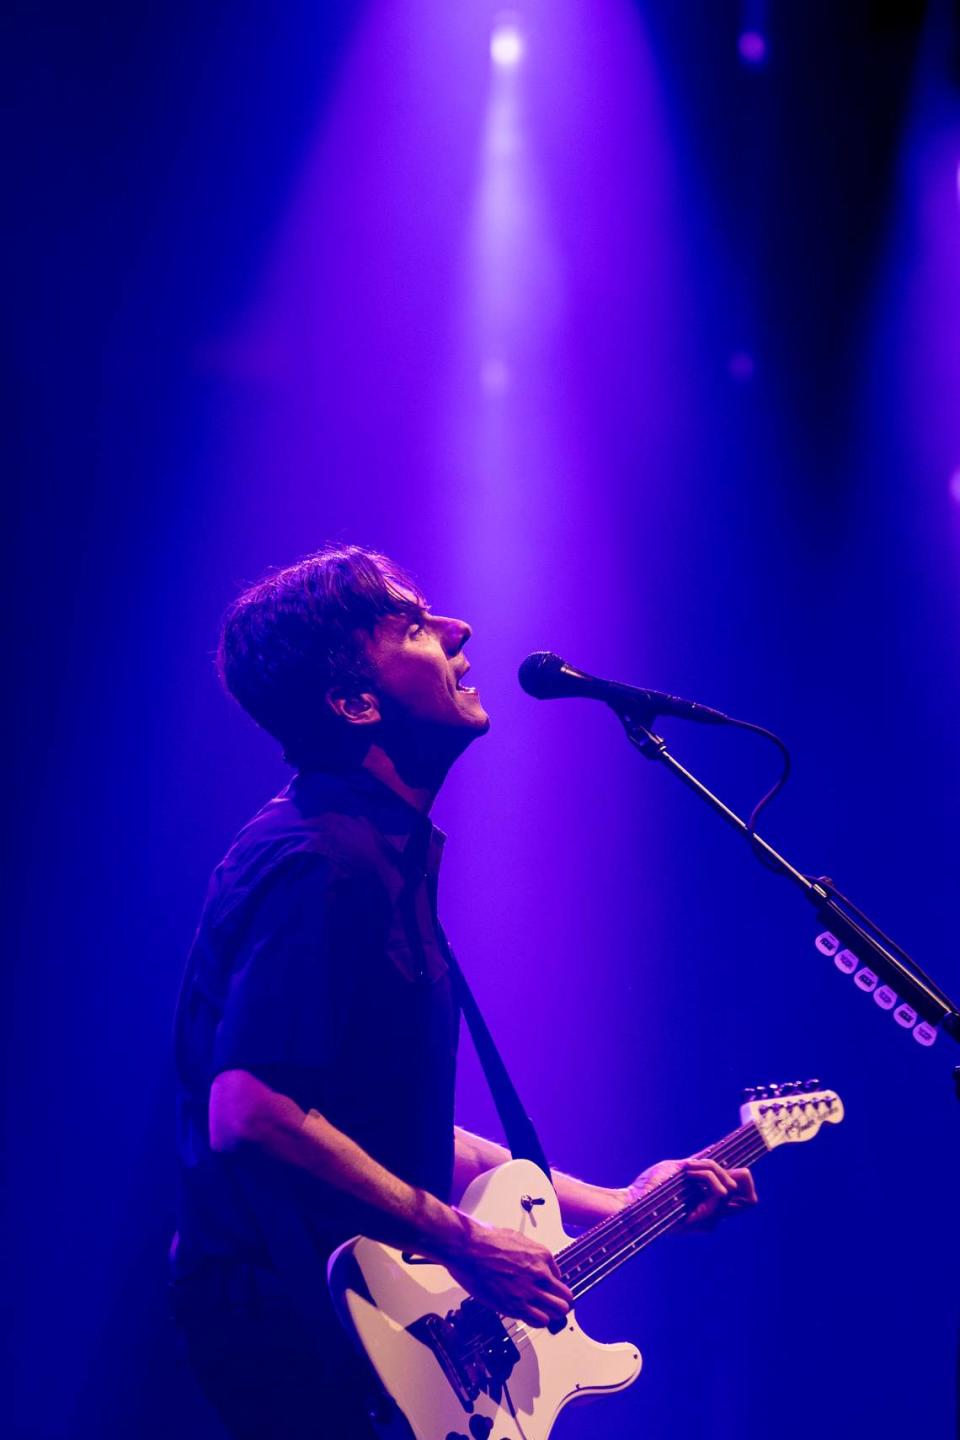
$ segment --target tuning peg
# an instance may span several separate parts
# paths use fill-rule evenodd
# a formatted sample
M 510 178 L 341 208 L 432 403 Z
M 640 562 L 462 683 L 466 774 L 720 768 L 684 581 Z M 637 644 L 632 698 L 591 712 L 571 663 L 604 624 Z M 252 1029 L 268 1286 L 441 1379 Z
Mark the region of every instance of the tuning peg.
M 804 1088 L 808 1090 L 814 1091 L 821 1088 L 821 1082 L 819 1078 L 812 1078 L 807 1081 Z
M 781 1092 L 781 1086 L 777 1083 L 772 1083 L 767 1088 L 770 1096 L 779 1096 Z
M 745 1087 L 742 1092 L 743 1102 L 746 1103 L 751 1103 L 756 1097 L 756 1087 Z

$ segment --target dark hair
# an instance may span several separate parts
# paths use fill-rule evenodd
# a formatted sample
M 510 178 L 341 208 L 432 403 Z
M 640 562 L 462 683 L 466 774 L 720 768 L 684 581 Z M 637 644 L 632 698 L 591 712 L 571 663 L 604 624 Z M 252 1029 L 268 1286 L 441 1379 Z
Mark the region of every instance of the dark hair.
M 383 555 L 355 545 L 328 546 L 283 569 L 270 573 L 236 598 L 223 617 L 216 665 L 223 685 L 258 724 L 282 743 L 285 761 L 297 767 L 341 768 L 360 759 L 360 746 L 369 738 L 336 716 L 324 699 L 330 686 L 344 684 L 364 688 L 373 682 L 363 636 L 372 635 L 378 622 L 390 615 L 417 614 L 423 604 L 418 588 L 400 567 Z M 398 595 L 394 587 L 401 586 L 418 598 L 413 602 Z

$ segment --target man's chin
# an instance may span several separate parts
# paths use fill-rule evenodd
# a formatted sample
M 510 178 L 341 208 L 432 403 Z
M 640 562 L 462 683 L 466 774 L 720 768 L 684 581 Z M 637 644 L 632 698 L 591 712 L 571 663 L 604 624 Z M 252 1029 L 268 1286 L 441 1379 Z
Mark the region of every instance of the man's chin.
M 470 708 L 470 712 L 461 711 L 455 728 L 456 732 L 462 739 L 464 744 L 468 744 L 474 739 L 486 734 L 490 728 L 491 721 L 488 714 L 479 703 L 473 703 Z
M 467 738 L 475 738 L 488 732 L 491 723 L 489 715 L 482 708 L 478 708 L 476 713 L 468 717 L 463 717 L 457 727 L 458 732 L 465 734 Z
M 472 731 L 476 734 L 484 734 L 490 728 L 490 719 L 477 694 L 473 694 L 458 692 L 458 704 L 457 708 L 458 728 L 462 728 Z

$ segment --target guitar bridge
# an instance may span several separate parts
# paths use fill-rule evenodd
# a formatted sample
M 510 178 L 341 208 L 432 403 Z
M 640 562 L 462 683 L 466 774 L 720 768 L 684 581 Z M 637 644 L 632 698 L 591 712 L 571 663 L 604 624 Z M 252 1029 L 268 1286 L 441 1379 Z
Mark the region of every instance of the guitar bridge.
M 423 1316 L 407 1328 L 409 1333 L 430 1347 L 465 1411 L 471 1411 L 480 1393 L 485 1391 L 498 1401 L 503 1387 L 520 1357 L 517 1348 L 497 1315 L 475 1300 L 468 1299 L 457 1309 L 449 1311 L 444 1318 L 434 1313 Z

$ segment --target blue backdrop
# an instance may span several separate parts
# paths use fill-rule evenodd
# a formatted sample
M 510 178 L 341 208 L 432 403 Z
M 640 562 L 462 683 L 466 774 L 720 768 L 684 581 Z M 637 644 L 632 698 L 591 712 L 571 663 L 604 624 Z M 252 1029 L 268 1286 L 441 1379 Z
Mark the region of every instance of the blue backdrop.
M 164 1260 L 173 1214 L 170 1024 L 180 970 L 208 876 L 239 824 L 285 780 L 275 749 L 216 690 L 211 659 L 220 612 L 241 583 L 330 539 L 358 540 L 397 555 L 439 607 L 474 624 L 470 653 L 494 726 L 452 776 L 435 814 L 450 836 L 441 897 L 446 924 L 555 1163 L 599 1182 L 625 1184 L 643 1164 L 698 1148 L 734 1126 L 741 1086 L 819 1074 L 845 1098 L 846 1124 L 760 1168 L 761 1208 L 712 1234 L 655 1246 L 580 1308 L 592 1334 L 639 1341 L 647 1364 L 630 1393 L 565 1415 L 557 1435 L 745 1439 L 949 1433 L 957 1339 L 958 1111 L 946 1039 L 925 1052 L 814 950 L 815 916 L 690 795 L 631 750 L 600 706 L 535 704 L 516 688 L 515 666 L 529 649 L 552 647 L 587 669 L 694 697 L 777 729 L 792 747 L 796 775 L 762 827 L 804 869 L 833 876 L 955 993 L 960 597 L 960 111 L 950 6 L 763 6 L 528 0 L 511 14 L 523 48 L 516 65 L 492 65 L 490 0 L 308 5 L 14 7 L 6 58 L 15 221 L 7 270 L 20 510 L 11 556 L 12 784 L 9 818 L 14 929 L 7 983 L 9 1433 L 34 1439 L 216 1434 L 198 1397 L 177 1369 L 165 1314 Z M 745 735 L 663 723 L 677 753 L 745 810 L 776 773 L 775 754 Z M 474 1061 L 465 1053 L 459 1118 L 495 1129 Z M 763 37 L 763 63 L 745 63 L 737 43 L 747 23 Z

